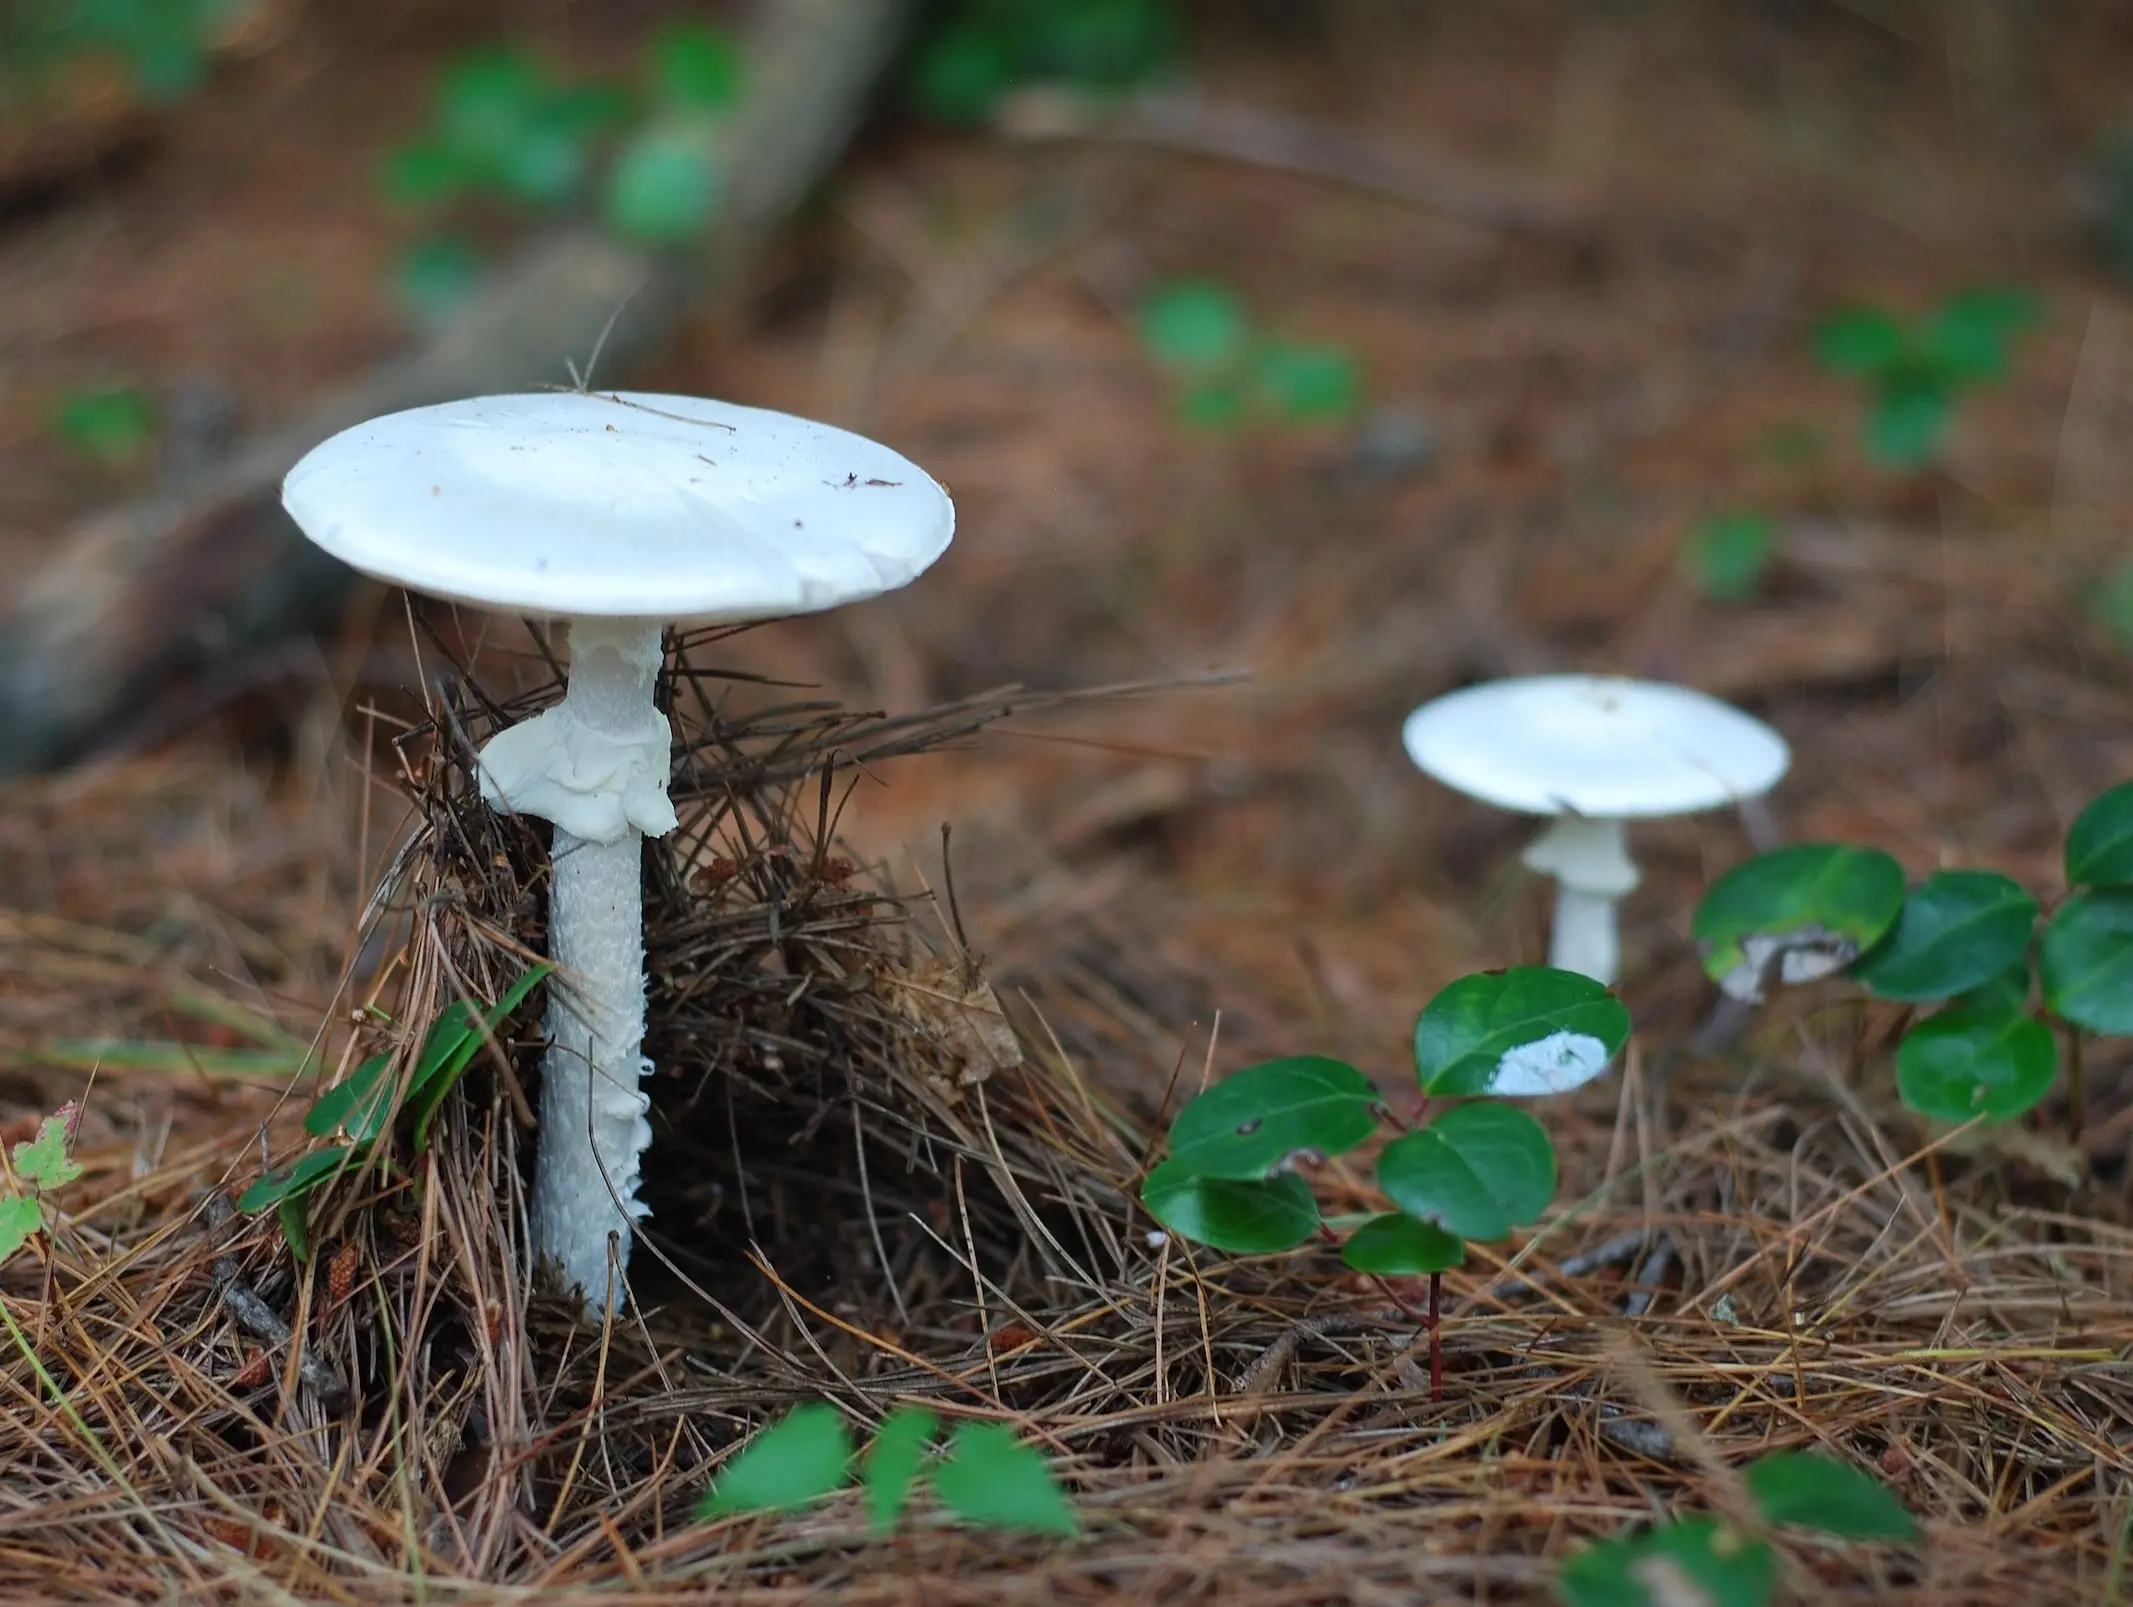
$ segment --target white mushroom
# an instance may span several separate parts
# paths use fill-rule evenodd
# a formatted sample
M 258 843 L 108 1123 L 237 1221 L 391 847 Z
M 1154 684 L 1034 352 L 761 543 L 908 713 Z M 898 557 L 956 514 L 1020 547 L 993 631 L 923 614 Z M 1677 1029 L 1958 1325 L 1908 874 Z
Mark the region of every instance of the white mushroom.
M 1556 817 L 1524 853 L 1525 863 L 1559 882 L 1548 963 L 1611 984 L 1618 971 L 1617 904 L 1640 880 L 1626 843 L 1626 821 L 1696 812 L 1757 797 L 1776 783 L 1789 766 L 1789 751 L 1783 739 L 1761 722 L 1700 692 L 1662 684 L 1580 675 L 1551 675 L 1506 680 L 1457 691 L 1416 709 L 1404 723 L 1404 746 L 1417 767 L 1451 788 L 1503 809 Z
M 946 550 L 954 526 L 946 491 L 904 457 L 857 435 L 787 415 L 680 396 L 565 392 L 478 398 L 387 415 L 338 434 L 306 455 L 287 475 L 283 502 L 307 536 L 358 571 L 421 593 L 496 611 L 568 621 L 571 651 L 566 696 L 556 706 L 497 735 L 480 753 L 481 792 L 490 805 L 553 822 L 550 951 L 559 971 L 548 1014 L 532 1229 L 536 1254 L 605 1309 L 610 1232 L 626 1265 L 647 1142 L 641 838 L 673 831 L 670 724 L 653 700 L 665 625 L 740 622 L 825 610 L 904 586 Z

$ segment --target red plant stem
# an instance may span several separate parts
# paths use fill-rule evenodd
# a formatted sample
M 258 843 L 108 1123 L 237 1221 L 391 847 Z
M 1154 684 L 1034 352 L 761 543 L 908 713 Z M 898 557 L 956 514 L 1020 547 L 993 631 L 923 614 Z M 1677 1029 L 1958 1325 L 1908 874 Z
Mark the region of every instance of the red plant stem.
M 1432 1272 L 1429 1278 L 1428 1310 L 1425 1323 L 1429 1338 L 1429 1361 L 1432 1404 L 1441 1404 L 1444 1399 L 1444 1358 L 1441 1335 L 1441 1302 L 1442 1274 Z

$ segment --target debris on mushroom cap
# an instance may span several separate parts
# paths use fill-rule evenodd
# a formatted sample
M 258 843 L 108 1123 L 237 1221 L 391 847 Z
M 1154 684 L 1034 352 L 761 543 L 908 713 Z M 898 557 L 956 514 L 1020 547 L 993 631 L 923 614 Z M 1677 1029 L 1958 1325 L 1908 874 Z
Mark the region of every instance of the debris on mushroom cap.
M 565 391 L 473 398 L 386 415 L 343 431 L 306 454 L 284 480 L 284 504 L 312 541 L 361 572 L 433 596 L 508 612 L 550 617 L 637 617 L 675 624 L 737 622 L 825 610 L 902 587 L 941 556 L 953 534 L 953 508 L 939 483 L 891 449 L 846 431 L 785 414 L 678 395 Z
M 1780 736 L 1758 720 L 1698 691 L 1656 683 L 1575 674 L 1510 679 L 1456 691 L 1413 711 L 1403 729 L 1405 747 L 1416 766 L 1442 783 L 1500 808 L 1545 815 L 1572 813 L 1601 818 L 1660 816 L 1714 807 L 1767 792 L 1789 767 L 1789 749 Z

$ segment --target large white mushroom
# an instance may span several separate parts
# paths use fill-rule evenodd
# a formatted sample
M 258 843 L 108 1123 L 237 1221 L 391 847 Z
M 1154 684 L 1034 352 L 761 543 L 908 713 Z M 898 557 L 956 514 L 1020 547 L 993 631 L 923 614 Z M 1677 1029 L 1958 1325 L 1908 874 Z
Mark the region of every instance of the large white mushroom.
M 560 392 L 476 398 L 383 416 L 336 435 L 307 454 L 286 476 L 284 505 L 312 541 L 361 572 L 435 598 L 569 623 L 568 691 L 559 704 L 495 736 L 480 753 L 481 792 L 491 806 L 553 822 L 550 952 L 559 969 L 548 1013 L 532 1228 L 536 1254 L 605 1308 L 610 1232 L 626 1264 L 647 1142 L 641 838 L 672 832 L 670 722 L 653 701 L 665 626 L 760 620 L 834 608 L 905 586 L 947 548 L 954 514 L 944 488 L 894 451 L 851 433 L 788 415 L 675 395 Z
M 1664 684 L 1582 675 L 1547 675 L 1488 683 L 1448 694 L 1416 709 L 1404 723 L 1404 746 L 1417 767 L 1449 787 L 1502 809 L 1555 818 L 1523 854 L 1525 863 L 1559 882 L 1548 963 L 1612 985 L 1620 964 L 1617 905 L 1640 880 L 1625 839 L 1627 821 L 1697 812 L 1757 797 L 1773 786 L 1789 766 L 1789 749 L 1781 737 L 1761 722 L 1701 692 Z

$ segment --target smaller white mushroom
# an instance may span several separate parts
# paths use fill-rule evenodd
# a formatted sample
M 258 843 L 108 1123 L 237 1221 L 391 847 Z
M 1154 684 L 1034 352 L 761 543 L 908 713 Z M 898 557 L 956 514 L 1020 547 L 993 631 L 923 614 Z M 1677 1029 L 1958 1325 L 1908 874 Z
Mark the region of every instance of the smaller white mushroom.
M 1507 679 L 1454 692 L 1416 709 L 1404 723 L 1404 745 L 1415 766 L 1452 789 L 1505 810 L 1555 817 L 1523 855 L 1528 867 L 1553 876 L 1559 883 L 1548 963 L 1612 985 L 1619 967 L 1617 904 L 1640 880 L 1626 843 L 1626 821 L 1698 812 L 1759 796 L 1776 783 L 1790 765 L 1787 744 L 1765 724 L 1699 691 L 1661 684 L 1579 674 Z

